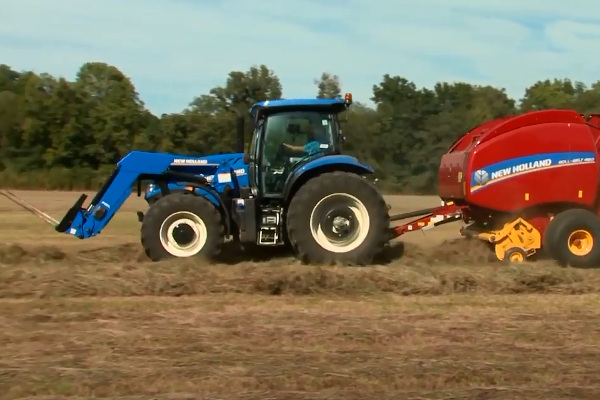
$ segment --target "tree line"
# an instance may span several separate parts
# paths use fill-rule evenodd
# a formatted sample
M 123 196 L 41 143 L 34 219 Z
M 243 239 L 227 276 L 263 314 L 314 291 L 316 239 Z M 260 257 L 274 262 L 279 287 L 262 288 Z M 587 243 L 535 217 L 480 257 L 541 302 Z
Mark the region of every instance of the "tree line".
M 2 187 L 37 189 L 97 189 L 114 167 L 115 163 L 132 149 L 193 154 L 234 151 L 235 145 L 236 116 L 227 109 L 233 105 L 246 113 L 253 101 L 295 96 L 291 94 L 283 97 L 283 87 L 276 73 L 264 65 L 250 67 L 247 71 L 231 71 L 223 84 L 195 98 L 179 113 L 155 115 L 148 111 L 130 79 L 115 66 L 97 62 L 83 64 L 73 81 L 30 71 L 18 71 L 0 63 L 0 182 Z M 567 79 L 547 79 L 536 82 L 526 89 L 523 98 L 518 100 L 509 98 L 504 89 L 461 82 L 455 83 L 439 82 L 432 88 L 419 88 L 406 77 L 387 74 L 373 87 L 372 98 L 374 109 L 356 102 L 345 115 L 343 128 L 346 139 L 344 151 L 374 166 L 377 175 L 386 191 L 427 194 L 436 193 L 437 171 L 440 157 L 455 140 L 474 126 L 493 118 L 535 110 L 552 108 L 573 109 L 583 112 L 600 112 L 600 80 L 590 86 Z M 343 96 L 343 86 L 338 76 L 325 71 L 315 82 L 315 97 L 330 98 Z

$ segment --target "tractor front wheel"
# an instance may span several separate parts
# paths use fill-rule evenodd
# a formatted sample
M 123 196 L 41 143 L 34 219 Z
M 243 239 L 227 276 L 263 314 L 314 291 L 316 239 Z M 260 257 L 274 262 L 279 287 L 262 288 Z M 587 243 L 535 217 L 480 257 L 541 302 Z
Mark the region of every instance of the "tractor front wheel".
M 286 224 L 289 241 L 301 260 L 310 263 L 327 264 L 336 263 L 364 265 L 372 262 L 375 256 L 382 251 L 387 240 L 389 221 L 386 204 L 381 194 L 370 182 L 355 174 L 343 172 L 323 173 L 311 179 L 298 190 L 291 201 L 287 215 Z
M 224 236 L 224 231 L 219 212 L 207 199 L 190 194 L 176 193 L 162 197 L 153 203 L 144 217 L 141 232 L 141 240 L 145 251 L 149 258 L 155 261 L 171 258 L 185 258 L 195 256 L 205 257 L 211 259 L 219 253 Z

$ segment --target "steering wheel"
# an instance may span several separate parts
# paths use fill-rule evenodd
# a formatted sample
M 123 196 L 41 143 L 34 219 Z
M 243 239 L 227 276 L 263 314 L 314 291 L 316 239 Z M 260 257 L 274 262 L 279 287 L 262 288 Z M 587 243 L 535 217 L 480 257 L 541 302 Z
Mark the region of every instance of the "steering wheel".
M 281 161 L 281 163 L 283 170 L 283 174 L 285 174 L 289 171 L 290 171 L 292 167 L 292 163 L 290 160 L 290 150 L 286 148 L 285 144 L 281 143 L 279 146 L 277 151 L 275 157 L 276 160 Z
M 283 163 L 288 162 L 287 151 L 286 147 L 284 143 L 280 143 L 274 156 L 274 159 L 280 161 L 285 162 Z

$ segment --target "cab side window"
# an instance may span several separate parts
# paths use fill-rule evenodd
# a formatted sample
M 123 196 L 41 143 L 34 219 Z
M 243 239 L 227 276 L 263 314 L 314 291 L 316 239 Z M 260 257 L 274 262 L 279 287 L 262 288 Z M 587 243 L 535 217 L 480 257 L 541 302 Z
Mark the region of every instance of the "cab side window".
M 263 160 L 266 166 L 276 163 L 276 155 L 281 144 L 285 142 L 285 128 L 287 117 L 285 114 L 272 116 L 267 120 L 265 130 Z

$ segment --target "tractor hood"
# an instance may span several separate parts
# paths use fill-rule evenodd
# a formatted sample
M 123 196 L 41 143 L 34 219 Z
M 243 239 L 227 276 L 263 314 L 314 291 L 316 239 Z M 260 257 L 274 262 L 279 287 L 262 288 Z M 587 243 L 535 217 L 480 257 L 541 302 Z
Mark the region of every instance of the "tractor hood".
M 247 176 L 249 172 L 248 168 L 248 164 L 244 162 L 244 153 L 225 153 L 221 154 L 214 154 L 210 155 L 193 157 L 187 156 L 177 156 L 170 165 L 171 170 L 191 173 L 204 176 L 208 181 L 212 181 L 215 175 L 219 174 L 223 176 L 222 174 L 233 173 L 238 176 Z
M 200 156 L 192 156 L 174 155 L 175 158 L 171 164 L 171 167 L 186 166 L 200 166 L 215 167 L 224 166 L 230 164 L 236 164 L 243 161 L 244 153 L 224 153 L 220 154 L 215 154 Z

